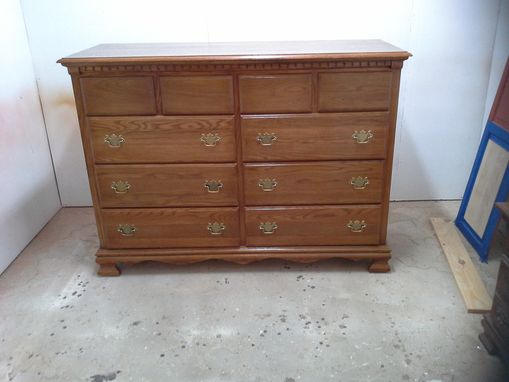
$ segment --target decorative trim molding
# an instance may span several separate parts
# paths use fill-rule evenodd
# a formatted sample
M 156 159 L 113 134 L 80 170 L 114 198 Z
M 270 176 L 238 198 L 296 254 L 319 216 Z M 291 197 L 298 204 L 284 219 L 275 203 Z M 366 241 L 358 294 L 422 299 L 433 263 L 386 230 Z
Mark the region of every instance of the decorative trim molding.
M 248 63 L 217 63 L 213 62 L 199 63 L 148 64 L 121 65 L 117 64 L 105 65 L 87 65 L 79 66 L 79 73 L 83 74 L 87 73 L 100 72 L 178 72 L 183 71 L 190 72 L 197 71 L 259 70 L 314 69 L 360 68 L 370 68 L 377 67 L 390 68 L 400 62 L 390 60 L 346 61 L 317 61 L 297 62 L 293 61 L 285 62 L 268 62 L 262 63 L 258 62 Z M 74 67 L 69 67 L 70 71 Z

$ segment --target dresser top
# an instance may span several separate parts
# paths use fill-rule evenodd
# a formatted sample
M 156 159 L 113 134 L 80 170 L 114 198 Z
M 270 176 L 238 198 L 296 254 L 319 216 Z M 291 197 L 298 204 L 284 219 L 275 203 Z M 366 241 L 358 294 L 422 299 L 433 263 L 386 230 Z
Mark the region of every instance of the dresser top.
M 336 40 L 334 41 L 304 41 L 282 42 L 239 42 L 197 43 L 157 43 L 101 44 L 60 59 L 58 62 L 66 66 L 102 63 L 128 63 L 173 62 L 179 61 L 192 62 L 213 60 L 224 61 L 261 60 L 278 60 L 297 59 L 312 60 L 335 59 L 365 59 L 406 60 L 411 54 L 382 40 Z

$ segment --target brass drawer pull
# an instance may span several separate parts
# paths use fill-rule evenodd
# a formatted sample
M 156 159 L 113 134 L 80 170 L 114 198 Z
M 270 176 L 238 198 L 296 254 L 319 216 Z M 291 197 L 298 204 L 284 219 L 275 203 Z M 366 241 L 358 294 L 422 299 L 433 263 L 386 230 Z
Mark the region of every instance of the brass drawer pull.
M 222 235 L 226 227 L 224 223 L 216 222 L 209 223 L 211 222 L 209 222 L 207 226 L 207 229 L 211 235 Z
M 221 180 L 206 180 L 204 184 L 204 186 L 210 194 L 211 193 L 218 193 L 223 187 L 223 182 L 222 184 Z
M 128 192 L 131 187 L 131 185 L 127 182 L 129 181 L 124 181 L 118 180 L 120 181 L 116 181 L 112 182 L 111 188 L 113 189 L 115 193 L 120 194 L 124 194 Z
M 370 182 L 369 181 L 368 177 L 358 176 L 356 177 L 352 177 L 350 183 L 353 187 L 353 189 L 359 190 L 361 189 L 365 189 Z
M 350 220 L 348 224 L 346 225 L 351 231 L 356 233 L 363 232 L 367 225 L 364 220 Z
M 112 134 L 110 135 L 105 135 L 104 141 L 109 147 L 113 148 L 117 148 L 121 147 L 122 144 L 125 143 L 125 139 L 122 135 Z
M 359 131 L 355 130 L 352 136 L 353 139 L 359 144 L 364 144 L 368 143 L 370 139 L 372 139 L 374 135 L 373 134 L 371 130 L 365 131 L 366 130 L 361 130 Z
M 134 225 L 126 224 L 119 224 L 117 230 L 122 236 L 133 236 L 135 233 L 137 229 L 136 228 Z
M 262 146 L 271 146 L 278 138 L 275 133 L 269 133 L 265 132 L 263 133 L 259 133 L 256 139 Z
M 209 133 L 205 134 L 202 134 L 200 140 L 206 147 L 213 147 L 217 145 L 217 144 L 221 139 L 221 137 L 216 133 Z
M 262 190 L 266 192 L 270 192 L 274 190 L 276 187 L 278 183 L 277 183 L 276 179 L 273 179 L 268 178 L 264 179 L 260 179 L 258 185 Z
M 263 233 L 264 234 L 273 234 L 276 230 L 278 227 L 279 226 L 275 223 L 277 222 L 262 222 L 261 224 L 260 222 L 259 228 Z

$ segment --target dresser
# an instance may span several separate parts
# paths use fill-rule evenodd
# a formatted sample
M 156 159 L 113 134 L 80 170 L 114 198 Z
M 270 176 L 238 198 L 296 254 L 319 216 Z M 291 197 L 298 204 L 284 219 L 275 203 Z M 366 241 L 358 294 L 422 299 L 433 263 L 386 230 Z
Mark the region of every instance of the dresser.
M 96 256 L 100 276 L 120 275 L 119 265 L 151 261 L 179 264 L 219 259 L 242 264 L 269 258 L 306 262 L 335 258 L 368 261 L 370 272 L 389 272 L 390 250 L 386 243 L 387 223 L 396 118 L 401 68 L 409 53 L 380 40 L 253 43 L 157 44 L 103 44 L 61 59 L 71 75 L 100 243 Z

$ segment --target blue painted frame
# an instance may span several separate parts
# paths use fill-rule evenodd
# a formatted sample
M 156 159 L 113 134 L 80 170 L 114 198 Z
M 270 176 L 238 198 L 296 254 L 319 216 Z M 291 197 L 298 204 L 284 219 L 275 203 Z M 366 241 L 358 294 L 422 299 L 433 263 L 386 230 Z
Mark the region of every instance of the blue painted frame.
M 483 262 L 487 262 L 489 248 L 497 225 L 500 218 L 500 211 L 493 206 L 483 235 L 480 237 L 464 219 L 464 215 L 471 196 L 472 190 L 479 171 L 480 164 L 484 156 L 487 144 L 491 140 L 509 152 L 509 132 L 491 121 L 488 121 L 487 125 L 483 134 L 470 176 L 466 188 L 464 195 L 455 223 L 458 228 L 478 253 Z M 501 184 L 496 196 L 496 202 L 502 202 L 507 200 L 509 195 L 509 165 L 505 171 Z

